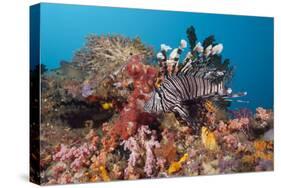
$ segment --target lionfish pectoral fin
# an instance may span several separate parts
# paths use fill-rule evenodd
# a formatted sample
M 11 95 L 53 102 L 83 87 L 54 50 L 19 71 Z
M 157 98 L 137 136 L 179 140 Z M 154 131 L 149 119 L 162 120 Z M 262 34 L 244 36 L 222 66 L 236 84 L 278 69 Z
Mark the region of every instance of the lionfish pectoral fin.
M 188 106 L 197 104 L 198 102 L 205 99 L 205 98 L 209 98 L 207 97 L 202 96 L 200 97 L 189 100 L 186 100 L 182 102 L 182 104 Z
M 193 130 L 193 132 L 197 133 L 199 131 L 198 127 L 198 123 L 191 117 L 188 109 L 187 106 L 181 103 L 176 105 L 172 108 L 172 112 L 174 113 Z
M 184 121 L 188 122 L 189 121 L 191 117 L 190 118 L 189 112 L 185 107 L 185 106 L 181 104 L 177 104 L 172 108 L 172 112 L 174 113 L 178 116 Z

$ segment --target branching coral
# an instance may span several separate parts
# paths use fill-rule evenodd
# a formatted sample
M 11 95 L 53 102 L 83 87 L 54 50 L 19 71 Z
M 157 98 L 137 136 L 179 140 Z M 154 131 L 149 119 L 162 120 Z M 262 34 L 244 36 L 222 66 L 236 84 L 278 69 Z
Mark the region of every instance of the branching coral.
M 133 55 L 142 54 L 148 57 L 152 56 L 152 49 L 147 47 L 141 42 L 140 38 L 136 38 L 132 40 L 129 38 L 124 37 L 120 35 L 104 36 L 91 35 L 87 37 L 87 42 L 85 47 L 78 51 L 73 60 L 76 64 L 91 64 L 94 66 L 98 66 L 98 62 L 92 62 L 94 61 L 103 60 L 103 62 L 111 63 L 116 62 L 116 63 L 125 62 Z
M 106 86 L 111 79 L 116 77 L 123 69 L 126 64 L 132 56 L 136 55 L 140 55 L 144 56 L 149 59 L 152 55 L 152 49 L 144 45 L 139 38 L 134 39 L 132 40 L 128 38 L 121 36 L 103 36 L 91 35 L 87 37 L 87 41 L 86 46 L 77 52 L 74 57 L 73 60 L 74 65 L 82 68 L 85 73 L 89 75 L 88 79 L 92 79 L 91 77 L 93 74 L 96 85 L 92 85 L 92 92 L 96 94 L 103 94 L 107 90 L 111 88 Z M 107 79 L 110 74 L 112 78 Z

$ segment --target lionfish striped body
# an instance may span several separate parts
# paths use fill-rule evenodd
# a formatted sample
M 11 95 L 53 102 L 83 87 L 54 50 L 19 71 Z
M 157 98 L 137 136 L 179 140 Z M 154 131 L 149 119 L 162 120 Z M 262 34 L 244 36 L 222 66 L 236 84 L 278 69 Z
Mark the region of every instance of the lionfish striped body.
M 172 112 L 178 115 L 183 120 L 193 126 L 193 119 L 189 116 L 188 106 L 191 101 L 195 101 L 202 98 L 205 99 L 216 98 L 239 97 L 244 95 L 244 93 L 236 94 L 231 94 L 231 89 L 224 87 L 229 73 L 228 67 L 220 63 L 215 62 L 220 56 L 222 49 L 222 44 L 216 44 L 215 46 L 209 45 L 204 47 L 199 43 L 195 46 L 191 46 L 191 51 L 186 56 L 183 61 L 181 68 L 178 68 L 179 64 L 180 56 L 187 44 L 185 40 L 181 40 L 180 46 L 171 52 L 169 58 L 167 56 L 167 51 L 171 49 L 170 47 L 164 44 L 161 45 L 161 51 L 157 54 L 157 58 L 160 69 L 159 77 L 161 77 L 163 81 L 160 86 L 155 88 L 151 95 L 151 98 L 145 103 L 144 110 L 147 112 L 159 114 L 165 112 Z M 211 64 L 217 63 L 216 66 Z
M 151 99 L 146 103 L 144 108 L 146 112 L 156 113 L 169 112 L 173 112 L 179 115 L 184 121 L 191 122 L 191 118 L 189 117 L 189 113 L 186 106 L 188 101 L 194 100 L 200 98 L 205 98 L 213 96 L 222 96 L 226 94 L 226 90 L 225 90 L 223 82 L 215 83 L 210 80 L 201 77 L 191 76 L 184 74 L 180 74 L 173 76 L 167 75 L 159 88 L 157 88 L 153 91 Z

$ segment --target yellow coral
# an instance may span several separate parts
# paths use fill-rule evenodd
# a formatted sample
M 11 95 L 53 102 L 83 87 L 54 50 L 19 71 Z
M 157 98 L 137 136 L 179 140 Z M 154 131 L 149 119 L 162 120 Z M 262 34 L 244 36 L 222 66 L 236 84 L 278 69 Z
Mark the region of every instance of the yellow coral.
M 99 181 L 101 179 L 104 181 L 110 181 L 110 178 L 106 169 L 104 165 L 98 165 L 94 163 L 89 167 L 93 170 L 93 172 L 96 174 L 94 175 L 89 179 L 93 182 Z
M 101 173 L 101 177 L 103 180 L 104 181 L 110 181 L 110 179 L 108 175 L 108 173 L 104 166 L 100 166 L 99 169 Z
M 101 105 L 104 110 L 108 110 L 112 108 L 113 106 L 114 105 L 110 102 L 105 102 L 107 103 L 102 103 Z
M 218 148 L 218 147 L 214 133 L 210 131 L 205 127 L 202 127 L 201 132 L 201 138 L 202 142 L 206 149 L 213 150 L 219 149 Z
M 176 172 L 181 168 L 181 164 L 178 162 L 172 162 L 168 170 L 168 174 L 172 174 Z
M 273 160 L 273 156 L 272 153 L 268 152 L 268 150 L 272 150 L 273 146 L 273 143 L 270 141 L 258 140 L 254 142 L 254 144 L 255 152 L 251 155 L 247 155 L 242 158 L 242 161 L 246 163 L 253 163 L 259 159 L 268 160 Z
M 183 157 L 181 157 L 179 161 L 181 163 L 185 163 L 183 162 L 187 161 L 188 157 L 188 154 L 184 154 Z
M 258 158 L 265 160 L 273 160 L 273 155 L 270 153 L 262 152 L 258 151 L 255 153 L 255 157 Z
M 168 174 L 172 174 L 180 170 L 182 166 L 182 162 L 183 164 L 188 158 L 188 154 L 184 154 L 184 156 L 179 159 L 181 160 L 174 162 L 173 161 L 169 167 L 168 172 Z
M 258 151 L 263 151 L 267 149 L 273 149 L 273 145 L 272 141 L 258 140 L 254 142 L 254 146 L 257 152 Z

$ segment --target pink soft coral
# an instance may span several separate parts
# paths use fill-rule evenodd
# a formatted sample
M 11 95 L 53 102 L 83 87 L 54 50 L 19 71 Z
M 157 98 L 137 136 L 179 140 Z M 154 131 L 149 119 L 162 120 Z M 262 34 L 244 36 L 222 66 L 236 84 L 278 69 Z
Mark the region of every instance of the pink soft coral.
M 140 156 L 140 147 L 135 138 L 133 137 L 131 137 L 127 140 L 123 141 L 124 149 L 126 150 L 130 150 L 131 153 L 129 158 L 128 161 L 128 166 L 134 167 L 136 164 L 136 163 Z
M 130 177 L 131 174 L 134 174 L 134 170 L 133 170 L 136 165 L 137 161 L 141 158 L 145 158 L 144 172 L 146 173 L 147 177 L 149 177 L 153 176 L 153 171 L 155 170 L 157 163 L 156 157 L 154 153 L 154 149 L 160 147 L 160 145 L 157 139 L 155 132 L 150 130 L 148 126 L 147 126 L 142 125 L 138 130 L 137 134 L 133 136 L 132 136 L 127 140 L 123 141 L 124 149 L 129 150 L 131 152 L 130 156 L 128 160 L 128 165 L 126 169 L 125 170 L 126 177 Z
M 239 143 L 238 138 L 233 135 L 227 135 L 223 137 L 223 141 L 224 140 L 227 147 L 227 148 L 231 149 L 235 149 L 237 148 Z
M 62 144 L 59 152 L 58 152 L 53 156 L 53 160 L 57 161 L 66 162 L 70 162 L 70 168 L 75 171 L 79 170 L 82 167 L 87 163 L 88 159 L 93 151 L 95 150 L 95 147 L 86 143 L 85 143 L 79 147 L 78 148 L 74 146 L 70 148 L 69 148 Z
M 270 115 L 267 111 L 267 110 L 261 107 L 258 107 L 256 110 L 256 118 L 261 120 L 262 121 L 266 121 L 270 119 Z
M 147 176 L 150 177 L 153 175 L 153 171 L 156 163 L 156 159 L 154 154 L 153 152 L 154 148 L 156 148 L 160 147 L 160 145 L 158 141 L 157 141 L 155 136 L 153 135 L 152 135 L 150 140 L 145 143 L 146 155 L 146 159 L 145 163 L 144 170 Z
M 249 125 L 250 121 L 248 118 L 241 118 L 239 119 L 234 119 L 229 121 L 228 125 L 230 129 L 235 130 L 240 130 L 245 127 Z

